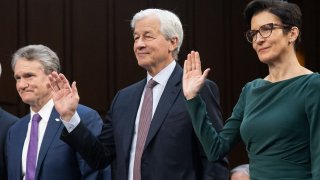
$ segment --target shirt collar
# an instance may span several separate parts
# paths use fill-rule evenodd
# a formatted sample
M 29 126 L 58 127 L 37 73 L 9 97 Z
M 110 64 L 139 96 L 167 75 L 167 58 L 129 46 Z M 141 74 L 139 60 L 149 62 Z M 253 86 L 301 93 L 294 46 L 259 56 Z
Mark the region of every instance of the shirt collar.
M 147 75 L 147 82 L 152 78 L 157 82 L 162 86 L 165 86 L 174 69 L 176 65 L 176 61 L 174 59 L 172 62 L 159 72 L 156 76 L 152 77 L 148 72 Z
M 38 111 L 40 112 L 36 112 L 41 116 L 42 120 L 48 121 L 50 117 L 52 110 L 54 106 L 54 103 L 52 99 L 51 99 Z M 33 111 L 32 111 L 31 107 L 30 110 L 31 118 L 29 119 L 32 119 L 33 115 L 37 113 Z

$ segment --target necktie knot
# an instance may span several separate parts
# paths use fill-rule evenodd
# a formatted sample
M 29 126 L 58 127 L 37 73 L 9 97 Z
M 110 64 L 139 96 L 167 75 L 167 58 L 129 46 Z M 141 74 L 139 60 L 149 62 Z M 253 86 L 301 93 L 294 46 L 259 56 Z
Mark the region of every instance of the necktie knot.
M 157 82 L 152 79 L 151 78 L 148 82 L 147 87 L 148 88 L 152 89 L 154 87 L 159 83 Z
M 32 121 L 39 122 L 40 122 L 41 118 L 42 119 L 40 115 L 37 113 L 35 114 L 34 115 L 32 119 Z

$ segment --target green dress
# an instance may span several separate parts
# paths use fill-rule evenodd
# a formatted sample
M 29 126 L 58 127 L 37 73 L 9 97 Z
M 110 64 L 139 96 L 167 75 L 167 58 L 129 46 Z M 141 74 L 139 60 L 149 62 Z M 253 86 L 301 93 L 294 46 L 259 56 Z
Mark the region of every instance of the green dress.
M 226 155 L 241 139 L 244 141 L 250 162 L 250 180 L 278 180 L 282 179 L 291 180 L 320 180 L 320 76 L 317 72 L 312 74 L 299 76 L 286 80 L 274 83 L 269 82 L 262 79 L 257 79 L 246 84 L 243 90 L 230 118 L 227 120 L 223 130 L 217 133 L 211 125 L 206 114 L 206 106 L 199 95 L 190 100 L 186 101 L 195 131 L 200 140 L 209 160 L 215 160 Z

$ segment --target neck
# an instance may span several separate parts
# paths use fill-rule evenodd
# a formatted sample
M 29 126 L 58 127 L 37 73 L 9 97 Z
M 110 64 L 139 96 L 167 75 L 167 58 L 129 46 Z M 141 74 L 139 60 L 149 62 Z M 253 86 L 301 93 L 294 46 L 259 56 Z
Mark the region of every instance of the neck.
M 44 98 L 40 98 L 42 99 L 35 102 L 32 104 L 30 104 L 30 106 L 32 110 L 32 111 L 36 112 L 36 113 L 40 111 L 42 107 L 48 103 L 48 101 L 53 97 L 50 95 Z
M 297 57 L 296 57 L 294 53 L 293 55 L 288 56 L 279 60 L 274 63 L 270 64 L 268 64 L 269 70 L 269 75 L 264 79 L 272 82 L 276 82 L 292 78 L 302 75 L 313 73 L 311 71 L 305 68 L 299 64 Z
M 173 58 L 172 60 L 157 64 L 155 66 L 151 66 L 145 69 L 149 72 L 148 73 L 153 77 L 156 76 L 159 72 L 165 68 L 173 61 L 174 61 Z

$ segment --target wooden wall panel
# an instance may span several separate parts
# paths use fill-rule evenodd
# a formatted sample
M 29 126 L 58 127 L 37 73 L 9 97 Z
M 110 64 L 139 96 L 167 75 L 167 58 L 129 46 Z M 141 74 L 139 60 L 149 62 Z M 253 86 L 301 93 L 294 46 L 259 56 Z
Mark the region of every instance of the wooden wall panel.
M 79 89 L 80 98 L 81 98 L 80 102 L 94 108 L 100 112 L 105 111 L 107 105 L 106 104 L 107 78 L 105 74 L 107 64 L 107 60 L 106 58 L 108 53 L 107 44 L 107 1 L 101 0 L 97 0 L 95 1 L 74 1 L 71 11 L 72 34 L 70 34 L 72 56 L 71 54 L 71 59 L 65 59 L 65 61 L 72 61 L 72 67 L 68 68 L 72 72 L 69 72 L 72 79 L 76 81 Z
M 199 51 L 203 64 L 203 68 L 211 68 L 211 71 L 208 77 L 213 80 L 218 84 L 220 91 L 220 95 L 223 100 L 230 91 L 231 90 L 229 80 L 226 80 L 231 78 L 230 71 L 227 67 L 231 65 L 230 59 L 226 59 L 230 54 L 230 49 L 226 48 L 230 43 L 230 38 L 226 24 L 230 24 L 230 17 L 227 13 L 225 8 L 229 2 L 227 1 L 212 1 L 208 2 L 200 1 L 195 3 L 195 17 L 192 25 L 190 31 L 192 31 L 192 35 L 190 39 L 192 39 L 195 44 L 189 48 Z M 225 101 L 220 101 L 224 110 L 227 105 Z
M 0 1 L 0 24 L 1 22 L 0 35 L 1 42 L 0 49 L 0 60 L 2 67 L 2 74 L 0 80 L 0 105 L 4 108 L 12 113 L 16 114 L 19 110 L 17 103 L 19 98 L 17 95 L 15 88 L 15 82 L 13 77 L 13 73 L 11 69 L 11 55 L 14 50 L 17 46 L 18 40 L 19 26 L 18 21 L 19 17 L 19 13 L 17 8 L 19 4 L 18 0 L 13 0 L 11 1 Z
M 63 0 L 27 0 L 26 3 L 25 16 L 23 20 L 25 20 L 25 38 L 25 42 L 21 42 L 21 46 L 28 44 L 43 44 L 51 48 L 60 55 L 62 54 L 63 50 L 63 17 Z
M 115 41 L 114 42 L 114 58 L 116 59 L 115 64 L 115 74 L 114 83 L 117 91 L 118 90 L 141 79 L 146 76 L 146 72 L 141 68 L 137 64 L 134 54 L 133 49 L 133 36 L 130 24 L 131 19 L 134 14 L 142 9 L 144 9 L 147 5 L 146 1 L 139 0 L 135 1 L 115 0 L 114 5 L 114 32 Z M 127 10 L 122 10 L 125 4 Z
M 220 86 L 221 102 L 224 118 L 229 117 L 244 84 L 256 78 L 267 76 L 267 66 L 260 63 L 251 46 L 244 37 L 244 32 L 249 28 L 244 21 L 242 14 L 244 7 L 250 0 L 241 1 L 227 0 L 220 1 L 202 0 L 137 0 L 133 1 L 123 0 L 94 0 L 90 1 L 84 0 L 11 0 L 0 2 L 0 21 L 1 25 L 0 32 L 0 61 L 3 67 L 3 75 L 0 80 L 0 105 L 9 111 L 19 116 L 26 114 L 29 110 L 28 106 L 22 103 L 16 91 L 10 63 L 12 53 L 22 46 L 29 44 L 43 44 L 48 46 L 58 53 L 61 60 L 62 70 L 70 80 L 76 80 L 81 98 L 80 102 L 95 109 L 104 116 L 116 92 L 120 89 L 145 77 L 147 72 L 138 66 L 133 51 L 133 41 L 130 21 L 133 15 L 140 10 L 153 7 L 171 10 L 179 16 L 183 24 L 184 32 L 184 41 L 179 56 L 179 63 L 182 64 L 190 50 L 196 50 L 200 52 L 204 67 L 212 68 L 209 78 L 213 80 Z M 320 55 L 320 17 L 316 14 L 320 7 L 320 3 L 316 0 L 305 1 L 291 0 L 300 5 L 303 15 L 302 43 L 299 50 L 304 55 L 307 67 L 315 71 L 319 71 Z M 247 161 L 246 153 L 242 143 L 230 153 L 231 167 Z
M 310 69 L 316 72 L 320 72 L 320 18 L 318 14 L 319 14 L 320 5 L 319 1 L 300 1 L 296 0 L 297 2 L 295 3 L 299 4 L 303 13 L 303 18 L 302 39 L 302 43 L 300 46 L 302 50 L 305 60 L 306 66 Z

